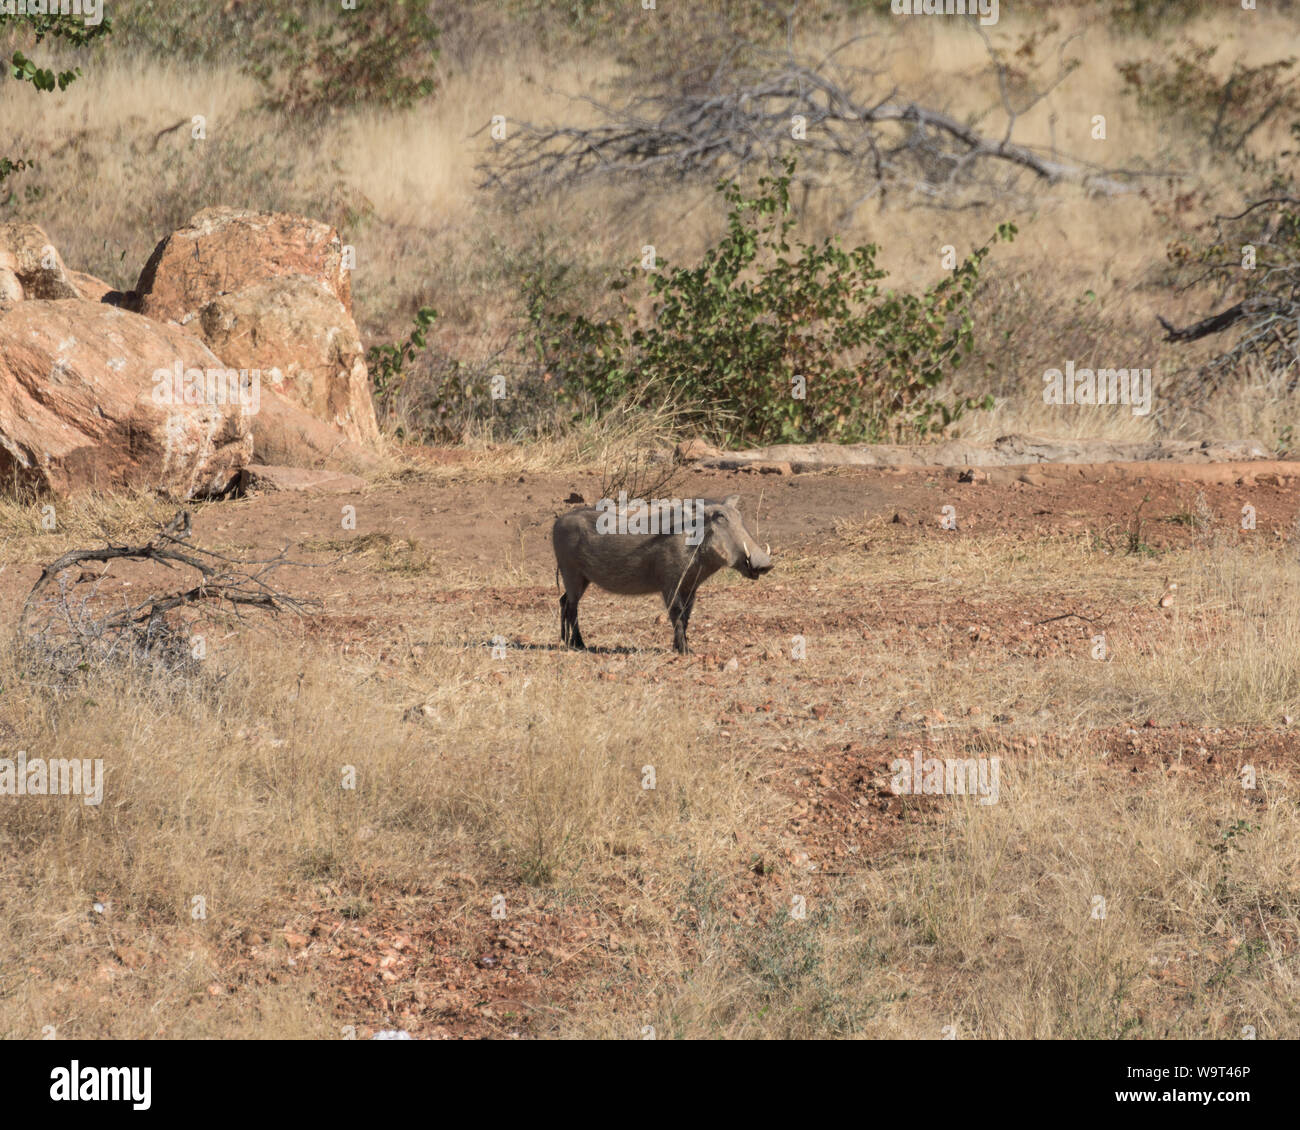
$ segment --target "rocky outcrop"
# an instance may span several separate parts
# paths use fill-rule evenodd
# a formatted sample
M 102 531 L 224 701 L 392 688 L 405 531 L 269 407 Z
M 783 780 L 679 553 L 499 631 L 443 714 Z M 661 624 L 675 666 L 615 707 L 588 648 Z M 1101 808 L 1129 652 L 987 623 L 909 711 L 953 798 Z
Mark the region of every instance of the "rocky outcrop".
M 114 297 L 120 298 L 124 297 L 109 284 L 98 278 L 83 272 L 73 271 L 67 271 L 68 278 L 83 299 L 94 302 L 108 301 L 115 305 L 121 305 L 124 303 L 112 301 Z
M 355 472 L 373 469 L 379 462 L 376 452 L 341 435 L 337 430 L 277 393 L 268 385 L 264 385 L 260 408 L 251 422 L 254 438 L 255 460 L 270 464 Z
M 142 315 L 173 322 L 198 337 L 230 366 L 260 373 L 263 404 L 252 424 L 257 459 L 269 463 L 319 467 L 358 466 L 367 463 L 366 448 L 379 436 L 359 332 L 351 314 L 350 283 L 337 233 L 326 224 L 290 215 L 209 207 L 192 218 L 187 226 L 160 242 L 135 288 Z
M 40 227 L 0 223 L 0 480 L 60 494 L 86 487 L 150 487 L 185 497 L 225 491 L 251 457 L 268 464 L 339 472 L 374 467 L 379 436 L 359 332 L 351 314 L 350 284 L 339 236 L 330 226 L 297 216 L 209 207 L 157 245 L 134 291 L 119 292 L 95 277 L 68 270 Z M 160 369 L 174 378 L 154 381 Z
M 224 492 L 251 458 L 253 445 L 248 415 L 226 380 L 224 363 L 191 335 L 102 303 L 77 299 L 57 301 L 29 300 L 0 308 L 0 483 L 61 495 L 82 489 L 144 488 L 183 498 Z M 205 376 L 188 387 L 158 378 L 158 370 L 173 373 L 178 365 L 184 374 Z M 207 382 L 206 374 L 220 371 L 223 377 Z
M 234 294 L 265 280 L 291 275 L 303 275 L 318 280 L 331 291 L 351 317 L 350 273 L 344 266 L 342 245 L 336 230 L 321 222 L 282 213 L 261 213 L 225 207 L 211 207 L 198 212 L 186 225 L 160 242 L 141 273 L 136 288 L 140 313 L 151 318 L 186 325 L 197 317 L 204 306 L 220 296 Z

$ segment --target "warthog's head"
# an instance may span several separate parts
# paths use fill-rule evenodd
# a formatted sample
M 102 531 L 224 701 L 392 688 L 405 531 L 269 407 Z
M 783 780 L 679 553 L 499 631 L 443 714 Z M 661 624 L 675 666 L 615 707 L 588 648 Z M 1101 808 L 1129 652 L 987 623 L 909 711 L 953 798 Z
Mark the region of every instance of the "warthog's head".
M 739 510 L 739 495 L 730 495 L 721 502 L 707 502 L 705 508 L 705 531 L 700 551 L 713 561 L 718 568 L 731 567 L 753 580 L 773 569 L 769 546 L 759 546 L 755 537 L 748 529 Z

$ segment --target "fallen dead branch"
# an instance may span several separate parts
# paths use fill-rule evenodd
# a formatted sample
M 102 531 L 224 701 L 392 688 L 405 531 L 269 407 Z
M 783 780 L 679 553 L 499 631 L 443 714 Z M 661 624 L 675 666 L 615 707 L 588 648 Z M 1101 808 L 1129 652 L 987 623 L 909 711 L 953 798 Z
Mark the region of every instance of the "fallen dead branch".
M 19 622 L 19 642 L 26 655 L 60 675 L 119 659 L 173 670 L 189 669 L 193 656 L 188 625 L 168 615 L 177 610 L 202 603 L 222 607 L 239 617 L 243 608 L 303 614 L 316 610 L 320 602 L 293 596 L 270 583 L 273 573 L 284 566 L 315 567 L 319 565 L 289 560 L 286 549 L 272 557 L 258 560 L 235 559 L 190 543 L 191 515 L 182 510 L 146 544 L 72 550 L 45 566 L 24 603 Z M 196 574 L 196 582 L 183 589 L 162 594 L 155 592 L 139 601 L 103 596 L 100 592 L 112 561 L 154 562 L 170 569 L 185 568 Z M 96 563 L 106 568 L 98 572 L 85 568 Z
M 867 68 L 843 64 L 838 57 L 855 39 L 816 59 L 744 43 L 719 57 L 705 79 L 683 84 L 676 71 L 654 76 L 636 75 L 637 93 L 619 105 L 577 98 L 597 111 L 604 121 L 592 126 L 511 122 L 511 137 L 481 169 L 485 184 L 516 192 L 555 190 L 593 176 L 663 172 L 682 177 L 697 171 L 730 176 L 754 162 L 772 165 L 792 143 L 801 156 L 805 183 L 814 184 L 846 171 L 865 188 L 851 208 L 895 185 L 908 187 L 941 205 L 945 189 L 973 183 L 980 167 L 990 162 L 1027 170 L 1046 182 L 1073 181 L 1108 196 L 1133 190 L 1121 177 L 1158 175 L 1152 170 L 1104 170 L 1011 140 L 1018 119 L 1060 85 L 1079 64 L 1061 49 L 1057 74 L 1041 88 L 1013 99 L 1007 79 L 1008 66 L 986 38 L 1007 124 L 1000 137 L 981 132 L 973 122 L 900 96 L 897 88 L 871 91 L 881 76 Z M 999 193 L 1008 189 L 1005 181 L 989 176 L 986 186 Z

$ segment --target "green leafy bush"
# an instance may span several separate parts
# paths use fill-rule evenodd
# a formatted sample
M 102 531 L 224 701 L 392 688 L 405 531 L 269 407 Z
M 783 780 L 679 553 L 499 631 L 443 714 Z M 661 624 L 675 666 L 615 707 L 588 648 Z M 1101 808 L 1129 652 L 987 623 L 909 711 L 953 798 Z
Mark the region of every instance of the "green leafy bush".
M 367 350 L 367 363 L 378 417 L 385 430 L 396 439 L 439 445 L 463 443 L 471 431 L 506 437 L 525 435 L 554 405 L 553 395 L 546 404 L 537 383 L 499 359 L 473 364 L 437 354 L 428 348 L 427 335 L 438 315 L 433 309 L 424 306 L 417 311 L 411 331 L 404 342 L 377 345 Z M 497 400 L 491 393 L 496 369 L 511 369 L 510 395 Z
M 437 318 L 437 311 L 427 307 L 421 307 L 417 312 L 412 330 L 406 341 L 401 343 L 378 345 L 367 351 L 367 363 L 375 396 L 381 398 L 388 396 L 397 390 L 407 377 L 406 367 L 426 346 L 426 334 Z
M 611 284 L 622 295 L 623 317 L 598 320 L 553 308 L 543 294 L 531 296 L 528 312 L 539 357 L 565 390 L 590 394 L 598 410 L 641 388 L 650 398 L 671 395 L 687 406 L 697 428 L 724 441 L 880 440 L 905 430 L 923 434 L 945 426 L 971 407 L 992 405 L 989 398 L 938 401 L 931 392 L 971 349 L 974 327 L 971 306 L 988 245 L 976 249 L 942 280 L 918 296 L 880 287 L 886 273 L 874 264 L 879 249 L 874 243 L 845 250 L 835 238 L 792 247 L 789 189 L 796 164 L 788 158 L 783 175 L 760 180 L 753 199 L 729 181 L 718 185 L 729 206 L 726 235 L 697 264 L 649 273 L 650 316 L 643 318 L 625 291 L 644 272 L 632 267 Z M 996 234 L 1009 241 L 1017 229 L 1004 223 Z

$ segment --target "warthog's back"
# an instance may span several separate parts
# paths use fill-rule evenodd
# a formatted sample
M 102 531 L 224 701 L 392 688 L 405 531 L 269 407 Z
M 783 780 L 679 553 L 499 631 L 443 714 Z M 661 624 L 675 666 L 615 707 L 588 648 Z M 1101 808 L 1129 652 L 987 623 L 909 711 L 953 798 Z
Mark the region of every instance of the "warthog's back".
M 618 594 L 631 595 L 661 592 L 666 575 L 678 575 L 685 567 L 690 551 L 684 535 L 599 533 L 596 522 L 601 513 L 592 507 L 570 511 L 556 519 L 553 529 L 553 544 L 558 565 L 563 576 L 578 575 L 605 590 Z

